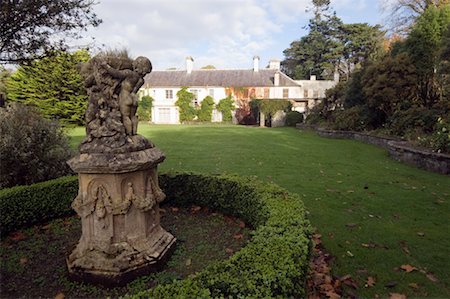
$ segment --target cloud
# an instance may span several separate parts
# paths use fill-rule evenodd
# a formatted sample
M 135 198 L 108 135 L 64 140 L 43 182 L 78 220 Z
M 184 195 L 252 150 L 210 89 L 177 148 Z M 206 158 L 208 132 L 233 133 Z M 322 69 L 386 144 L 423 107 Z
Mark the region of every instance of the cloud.
M 219 68 L 251 67 L 253 55 L 260 55 L 262 63 L 273 57 L 282 58 L 282 52 L 292 40 L 300 38 L 301 29 L 310 17 L 310 13 L 305 12 L 307 8 L 312 6 L 311 0 L 144 0 L 103 0 L 93 8 L 103 22 L 99 27 L 89 30 L 87 35 L 94 36 L 98 44 L 107 49 L 116 48 L 127 48 L 133 56 L 143 55 L 150 58 L 155 69 L 165 69 L 169 67 L 184 68 L 184 58 L 189 55 L 194 57 L 196 67 L 212 64 Z M 348 15 L 348 20 L 352 22 L 355 15 L 374 4 L 370 0 L 332 0 L 332 6 Z M 264 57 L 264 53 L 269 53 L 270 57 Z
M 110 0 L 101 2 L 95 8 L 96 13 L 105 21 L 97 28 L 88 31 L 88 35 L 94 36 L 99 44 L 106 48 L 127 48 L 132 55 L 145 55 L 151 59 L 156 69 L 163 69 L 169 67 L 180 67 L 187 55 L 195 55 L 196 66 L 204 61 L 219 67 L 234 67 L 251 63 L 252 56 L 257 54 L 274 45 L 274 41 L 277 34 L 282 34 L 285 22 L 291 22 L 303 15 L 307 0 L 214 0 L 187 0 L 183 1 L 165 0 L 132 0 L 126 1 Z

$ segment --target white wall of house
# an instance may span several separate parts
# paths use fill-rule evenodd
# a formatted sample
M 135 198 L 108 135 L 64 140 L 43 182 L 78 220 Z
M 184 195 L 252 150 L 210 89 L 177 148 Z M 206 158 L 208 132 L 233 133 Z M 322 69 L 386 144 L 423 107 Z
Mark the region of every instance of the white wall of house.
M 152 122 L 159 124 L 179 124 L 179 111 L 175 103 L 178 99 L 176 95 L 182 88 L 166 87 L 160 87 L 156 88 L 141 88 L 140 92 L 140 96 L 150 96 L 154 99 L 152 111 Z M 189 87 L 188 91 L 197 95 L 197 99 L 196 103 L 199 107 L 203 99 L 207 96 L 211 96 L 214 100 L 215 104 L 218 104 L 220 100 L 226 97 L 226 90 L 222 87 Z M 214 108 L 212 115 L 212 122 L 222 122 L 222 114 Z

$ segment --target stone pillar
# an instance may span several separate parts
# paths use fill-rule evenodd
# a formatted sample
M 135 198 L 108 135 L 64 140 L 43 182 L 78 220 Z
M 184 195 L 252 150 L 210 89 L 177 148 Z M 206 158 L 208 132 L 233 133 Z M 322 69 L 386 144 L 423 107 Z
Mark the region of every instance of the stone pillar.
M 265 127 L 265 114 L 261 112 L 260 113 L 260 119 L 259 126 L 261 127 Z
M 79 243 L 67 259 L 67 264 L 70 276 L 75 280 L 99 283 L 110 286 L 121 285 L 140 275 L 158 270 L 170 251 L 174 249 L 175 237 L 160 227 L 159 204 L 166 197 L 158 185 L 157 165 L 164 160 L 165 156 L 158 148 L 154 147 L 143 150 L 119 154 L 85 153 L 78 155 L 68 162 L 72 169 L 79 173 L 79 193 L 72 206 L 81 218 L 82 234 Z

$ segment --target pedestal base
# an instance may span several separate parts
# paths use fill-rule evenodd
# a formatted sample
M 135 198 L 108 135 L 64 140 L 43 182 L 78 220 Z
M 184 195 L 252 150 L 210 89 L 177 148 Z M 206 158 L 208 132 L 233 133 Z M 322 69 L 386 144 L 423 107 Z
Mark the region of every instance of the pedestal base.
M 159 203 L 165 199 L 165 195 L 159 186 L 157 172 L 157 164 L 164 160 L 164 154 L 155 147 L 141 151 L 126 153 L 102 153 L 81 154 L 70 160 L 69 164 L 73 170 L 79 173 L 79 193 L 71 205 L 81 218 L 82 234 L 79 242 L 67 259 L 67 266 L 70 277 L 76 280 L 93 283 L 98 283 L 108 286 L 116 286 L 125 284 L 137 276 L 159 270 L 174 248 L 175 237 L 163 229 L 160 225 Z
M 77 258 L 77 247 L 66 260 L 70 279 L 77 281 L 98 284 L 108 287 L 115 287 L 124 285 L 138 277 L 162 270 L 165 264 L 172 254 L 175 249 L 175 244 L 176 238 L 162 229 L 159 235 L 155 234 L 151 239 L 146 242 L 139 242 L 140 244 L 134 247 L 125 242 L 112 245 L 117 251 L 115 254 L 107 253 L 95 248 L 84 253 L 85 254 Z M 139 252 L 135 247 L 141 247 Z M 158 236 L 159 240 L 155 240 Z

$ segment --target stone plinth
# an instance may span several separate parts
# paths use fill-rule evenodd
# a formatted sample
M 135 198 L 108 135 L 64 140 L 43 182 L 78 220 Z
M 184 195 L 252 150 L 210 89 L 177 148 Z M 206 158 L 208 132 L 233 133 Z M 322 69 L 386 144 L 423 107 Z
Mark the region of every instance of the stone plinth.
M 175 237 L 166 231 L 160 226 L 159 203 L 163 201 L 165 196 L 158 184 L 157 165 L 164 160 L 165 156 L 159 149 L 154 147 L 139 151 L 124 153 L 84 153 L 77 156 L 68 162 L 72 169 L 79 174 L 79 194 L 71 205 L 81 218 L 82 234 L 79 243 L 67 259 L 69 275 L 74 279 L 84 281 L 100 283 L 109 286 L 121 285 L 140 275 L 159 270 L 161 265 L 174 248 Z

